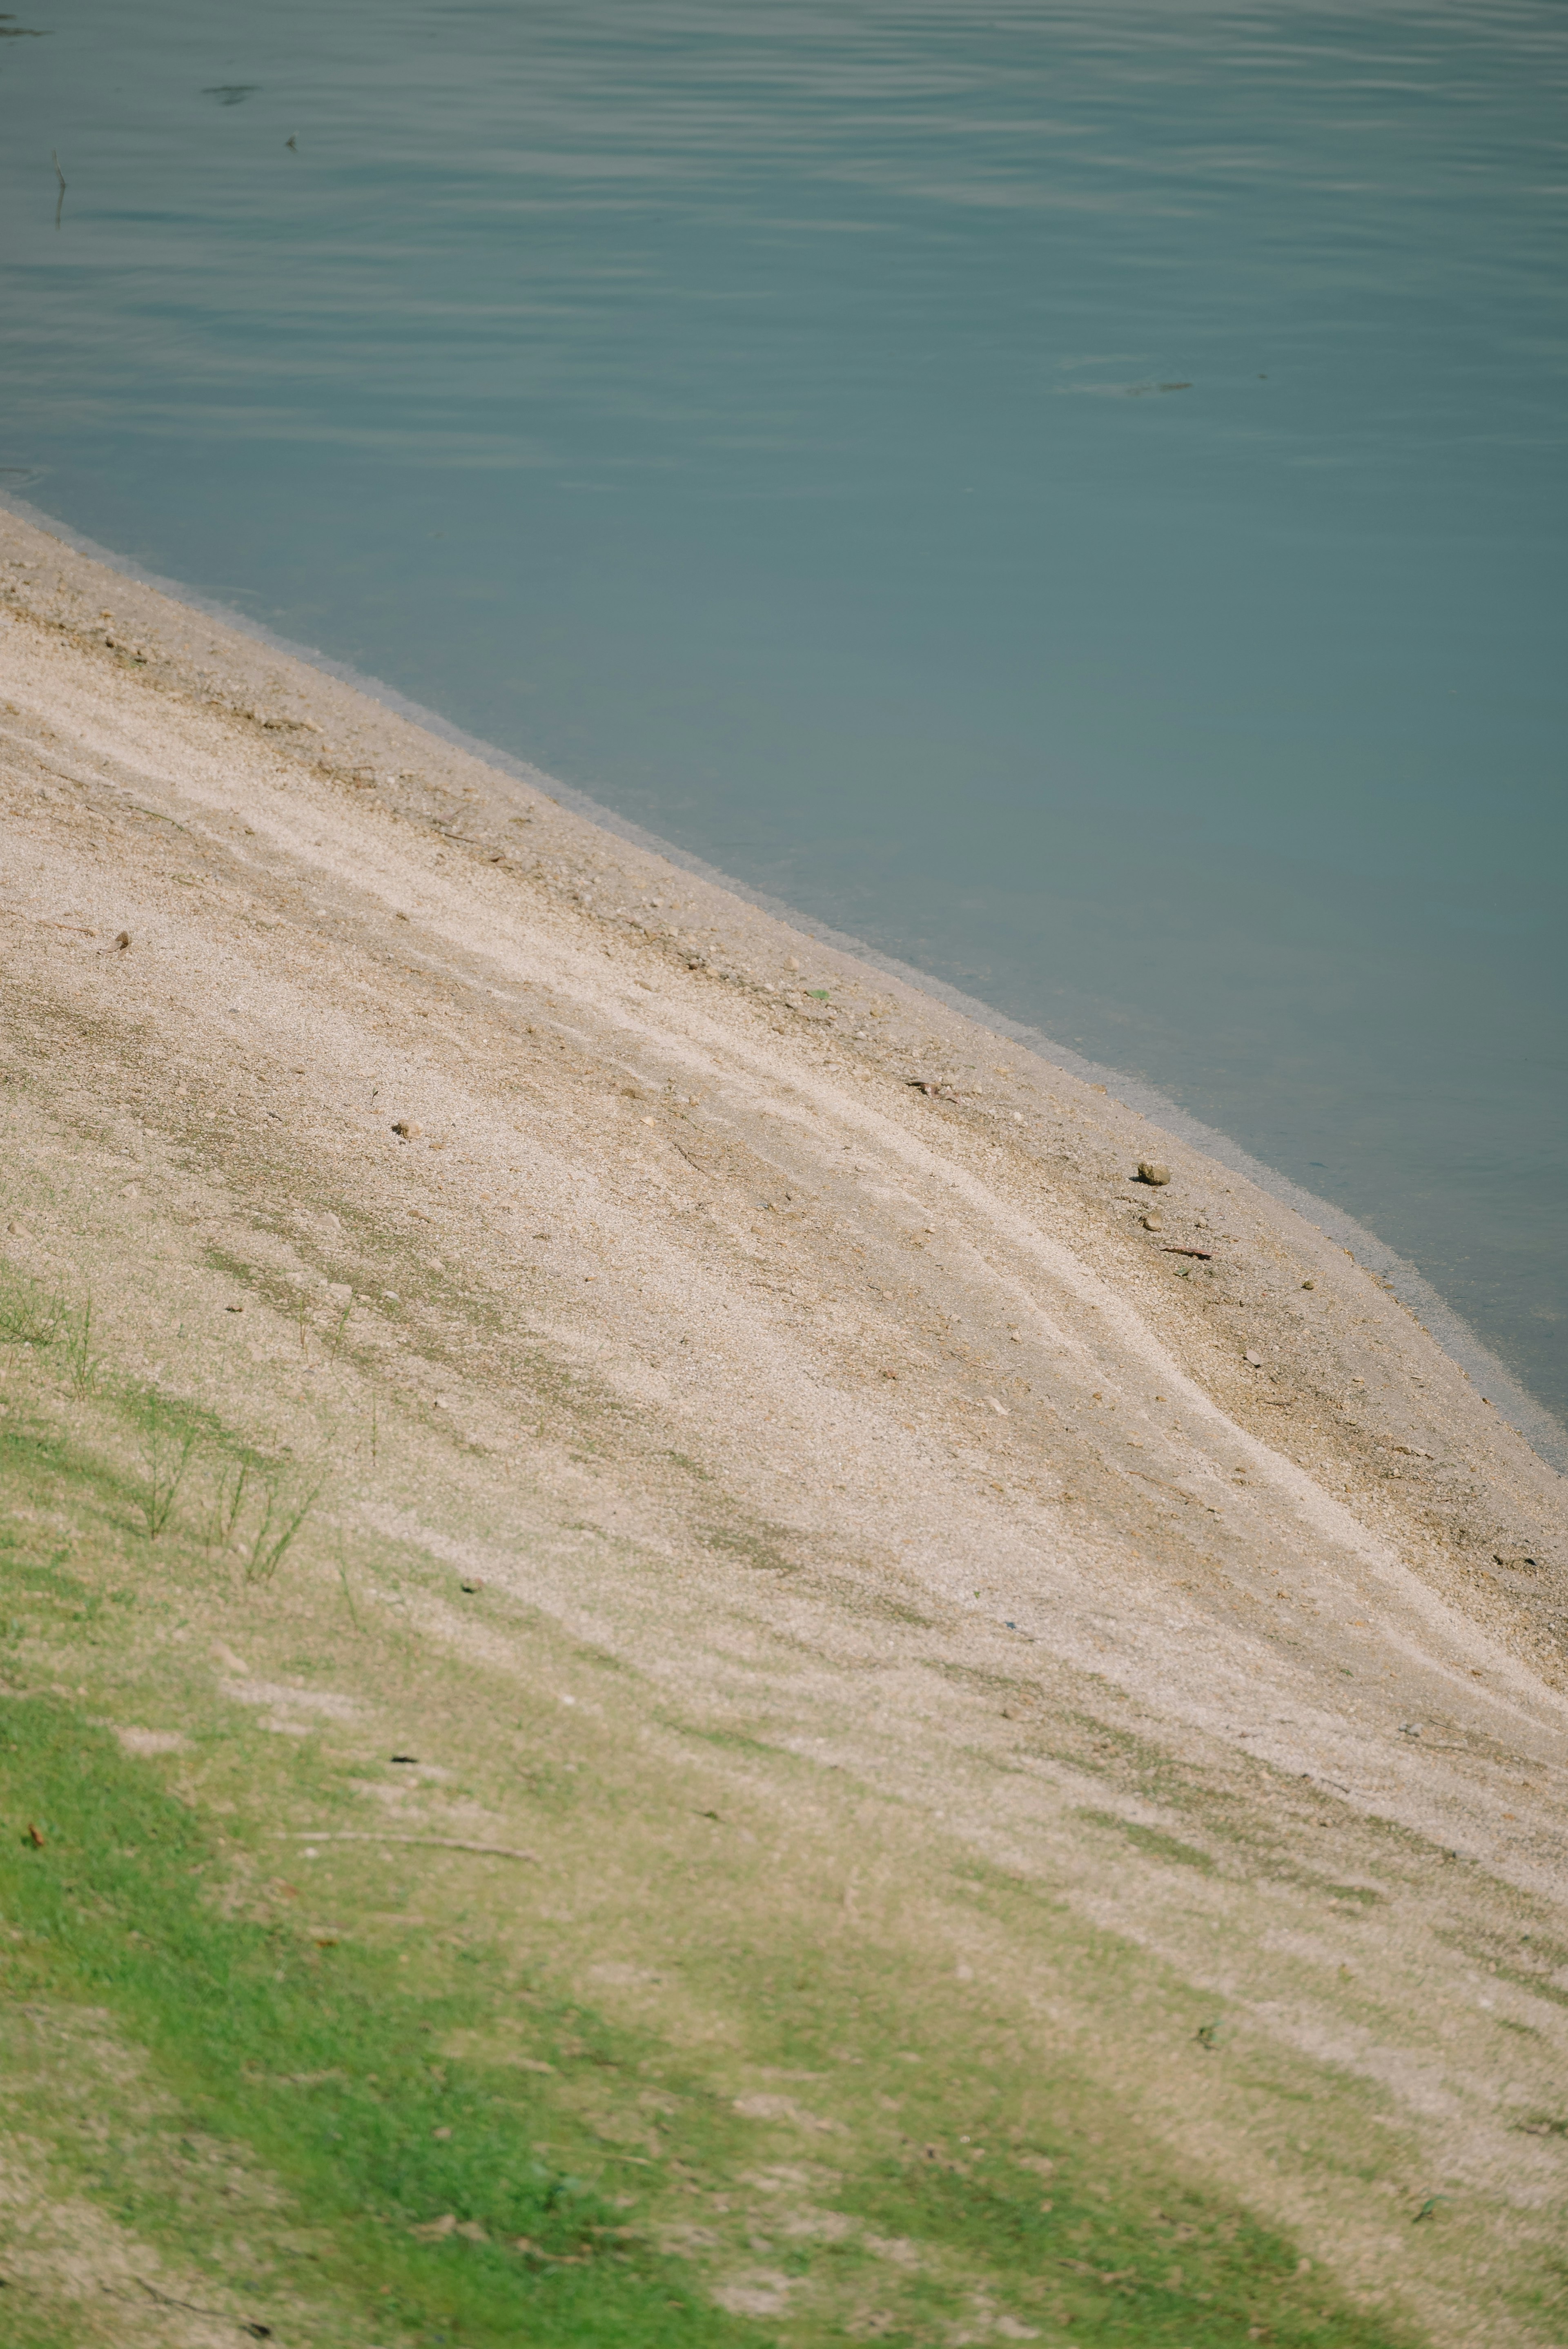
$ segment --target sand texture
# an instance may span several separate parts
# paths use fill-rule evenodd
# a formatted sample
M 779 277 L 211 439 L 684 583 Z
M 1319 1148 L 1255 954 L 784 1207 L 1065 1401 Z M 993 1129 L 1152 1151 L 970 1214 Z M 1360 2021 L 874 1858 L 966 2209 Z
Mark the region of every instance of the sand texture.
M 357 1650 L 319 1691 L 288 1663 L 362 1544 L 396 1546 L 407 1579 L 366 1567 L 356 1622 L 410 1625 L 443 1675 L 421 1734 L 459 1744 L 476 1772 L 530 1687 L 593 1713 L 603 1770 L 670 1772 L 674 1718 L 710 1738 L 686 1810 L 745 1820 L 738 1885 L 763 1849 L 783 1853 L 769 1900 L 829 1899 L 833 1930 L 930 1961 L 950 1997 L 1007 2017 L 1021 2075 L 1061 2049 L 1166 2151 L 1295 2236 L 1355 2301 L 1452 2344 L 1563 2338 L 1547 2301 L 1502 2304 L 1498 2280 L 1544 2274 L 1562 2220 L 1568 1921 L 1563 1909 L 1568 1571 L 1563 1485 L 1378 1280 L 1300 1217 L 1099 1090 L 555 803 L 319 673 L 0 517 L 5 1257 L 20 1278 L 92 1299 L 117 1374 L 255 1430 L 331 1480 L 285 1578 L 191 1616 L 207 1705 L 379 1755 L 396 1671 Z M 685 2030 L 673 1908 L 561 1947 L 600 1999 Z M 524 1806 L 487 1780 L 483 1800 L 433 1807 L 399 1831 L 577 1872 L 609 1846 L 560 1852 Z M 1027 1920 L 977 1913 L 960 1879 L 971 1864 L 1050 1890 L 1063 1936 L 1101 1935 L 1138 1974 L 1061 1961 Z M 722 2309 L 795 2307 L 721 2246 L 708 2288 Z M 1193 2033 L 1211 2005 L 1248 2051 L 1252 2085 Z M 1320 2107 L 1310 2127 L 1255 2091 L 1264 2074 Z M 1353 2159 L 1309 2158 L 1324 2126 Z M 571 1656 L 615 1666 L 589 1691 Z M 143 1723 L 133 1687 L 101 1709 Z

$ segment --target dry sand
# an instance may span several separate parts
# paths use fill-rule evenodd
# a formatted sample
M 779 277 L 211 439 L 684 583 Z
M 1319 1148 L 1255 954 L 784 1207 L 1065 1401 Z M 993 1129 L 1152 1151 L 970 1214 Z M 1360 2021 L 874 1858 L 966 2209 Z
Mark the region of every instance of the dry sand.
M 339 1421 L 371 1407 L 396 1472 L 354 1501 L 363 1522 L 528 1603 L 704 1718 L 810 1759 L 832 1788 L 803 1806 L 830 1847 L 847 1789 L 897 1797 L 906 1834 L 1051 1879 L 1072 1911 L 1227 2002 L 1274 2058 L 1353 2084 L 1413 2147 L 1411 2178 L 1470 2200 L 1464 2255 L 1408 2273 L 1408 2237 L 1347 2178 L 1311 2188 L 1263 2146 L 1269 2127 L 1072 1992 L 1085 2044 L 1113 2026 L 1162 2140 L 1310 2240 L 1356 2292 L 1393 2292 L 1439 2339 L 1501 2342 L 1484 2270 L 1534 2256 L 1561 2222 L 1562 2142 L 1521 2129 L 1522 2114 L 1566 2110 L 1564 1486 L 1377 1278 L 1295 1213 L 1117 1101 L 878 971 L 571 812 L 325 675 L 0 517 L 0 717 L 9 1257 L 26 1270 L 89 1278 L 129 1362 L 223 1410 L 265 1392 L 282 1424 L 307 1430 L 331 1377 Z M 430 1640 L 526 1676 L 529 1658 L 430 1601 Z M 330 1316 L 348 1305 L 349 1351 L 301 1356 L 293 1299 Z M 993 1945 L 954 1961 L 1027 1998 L 1027 1949 Z M 1211 1876 L 1160 1862 L 1161 1836 L 1231 1838 Z M 1368 1892 L 1293 1911 L 1264 1848 L 1306 1882 Z M 1134 1749 L 1188 1792 L 1162 1804 Z M 1391 1894 L 1388 1836 L 1413 1858 Z

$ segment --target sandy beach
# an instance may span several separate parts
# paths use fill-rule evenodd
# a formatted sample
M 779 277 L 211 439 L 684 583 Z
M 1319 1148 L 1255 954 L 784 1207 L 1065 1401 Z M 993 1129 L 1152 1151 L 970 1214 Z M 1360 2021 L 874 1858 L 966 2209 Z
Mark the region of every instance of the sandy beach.
M 315 1837 L 311 1914 L 390 1946 L 398 1930 L 375 1874 L 389 1837 L 424 1839 L 415 1908 L 532 1954 L 566 1993 L 681 2052 L 758 2141 L 735 2169 L 644 2214 L 705 2303 L 773 2339 L 1099 2339 L 1070 2292 L 1117 2292 L 1067 2247 L 1022 2301 L 956 2241 L 878 2235 L 833 2181 L 896 2158 L 912 2077 L 1022 2101 L 984 2142 L 1029 2147 L 1031 2211 L 1053 2162 L 1188 2181 L 1289 2240 L 1303 2277 L 1391 2341 L 1558 2343 L 1568 2048 L 1564 1485 L 1377 1277 L 1286 1206 L 1120 1102 L 932 999 L 479 761 L 340 682 L 0 515 L 0 724 L 5 813 L 5 1254 L 12 1296 L 91 1301 L 97 1382 L 70 1381 L 42 1335 L 0 1347 L 8 1426 L 54 1429 L 47 1469 L 10 1461 L 21 1523 L 53 1523 L 83 1584 L 149 1595 L 94 1646 L 64 1620 L 34 1623 L 0 1668 L 9 1694 L 68 1697 L 209 1822 L 251 1899 L 293 1914 L 253 1856 L 263 1836 Z M 79 1516 L 64 1456 L 135 1463 L 128 1396 L 153 1392 L 277 1475 L 273 1528 L 304 1512 L 271 1573 L 242 1514 L 190 1554 Z M 85 2201 L 67 2225 L 48 2157 L 23 2149 L 6 2169 L 13 2275 L 81 2340 L 227 2340 L 232 2332 L 89 2301 L 82 2274 L 134 2276 L 204 2307 L 211 2280 Z M 748 2035 L 772 1950 L 831 1949 L 843 2058 L 762 2062 Z M 261 1826 L 202 1736 L 222 1723 L 291 1769 Z M 918 2043 L 857 2054 L 852 2013 L 888 1982 Z M 922 2125 L 961 2168 L 983 2132 L 954 2108 Z M 878 2240 L 847 2281 L 786 2251 Z M 337 2338 L 297 2275 L 287 2338 Z M 170 1524 L 222 1473 L 204 1432 Z M 77 2020 L 49 2055 L 57 2076 L 98 2066 Z M 522 1745 L 570 1774 L 571 1800 L 540 1797 Z M 923 2273 L 961 2313 L 918 2314 Z

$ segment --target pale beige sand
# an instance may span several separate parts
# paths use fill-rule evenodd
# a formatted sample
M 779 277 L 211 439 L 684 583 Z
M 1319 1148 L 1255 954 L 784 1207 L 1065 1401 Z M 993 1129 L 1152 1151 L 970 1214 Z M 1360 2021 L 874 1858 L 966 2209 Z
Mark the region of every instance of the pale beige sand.
M 1562 1485 L 1382 1285 L 1285 1208 L 1120 1105 L 935 1003 L 570 813 L 333 681 L 0 517 L 6 1090 L 13 1168 L 57 1168 L 60 1200 L 96 1195 L 98 1274 L 152 1311 L 156 1256 L 204 1350 L 178 1378 L 215 1403 L 261 1379 L 304 1425 L 315 1391 L 273 1325 L 222 1314 L 242 1282 L 351 1287 L 360 1389 L 444 1465 L 439 1510 L 412 1485 L 363 1506 L 441 1562 L 526 1588 L 539 1609 L 731 1723 L 756 1724 L 1013 1867 L 1048 1865 L 1080 1912 L 1246 2004 L 1264 2040 L 1377 2085 L 1438 2173 L 1485 2178 L 1501 2227 L 1547 2209 L 1557 2158 L 1509 2116 L 1563 2086 L 1565 1968 L 1486 1972 L 1525 1914 L 1562 1919 L 1567 1581 Z M 1040 1719 L 1075 1707 L 1169 1754 L 1355 1882 L 1373 1820 L 1460 1858 L 1388 1912 L 1305 1934 L 1274 1922 L 1268 1889 L 1160 1884 L 1112 1859 L 1073 1801 L 1159 1827 L 1161 1810 L 1109 1778 L 1038 1766 Z M 1371 2289 L 1387 2222 L 1346 2198 L 1314 2220 L 1230 2116 L 1171 2095 L 1160 2124 L 1276 2214 L 1321 2228 Z M 3 1245 L 30 1269 L 82 1261 L 81 1215 L 70 1247 L 35 1203 Z M 1446 2338 L 1477 2339 L 1475 2307 L 1451 2277 L 1422 2312 Z M 1351 2001 L 1336 1933 L 1390 1990 L 1377 2011 Z M 1141 1158 L 1171 1166 L 1160 1192 L 1131 1180 Z M 1450 1932 L 1462 1875 L 1470 1940 Z M 1496 2006 L 1531 2034 L 1501 2044 Z

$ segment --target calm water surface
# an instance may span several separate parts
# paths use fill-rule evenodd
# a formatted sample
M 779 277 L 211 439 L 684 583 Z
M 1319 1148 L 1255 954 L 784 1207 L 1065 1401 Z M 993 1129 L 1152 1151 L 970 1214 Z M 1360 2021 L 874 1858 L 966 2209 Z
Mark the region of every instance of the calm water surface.
M 1558 1413 L 1568 1415 L 1564 557 L 1568 16 L 1553 3 L 918 5 L 918 0 L 471 0 L 467 4 L 22 0 L 0 46 L 0 479 L 83 532 L 373 673 L 748 881 L 1161 1088 L 1407 1253 Z

